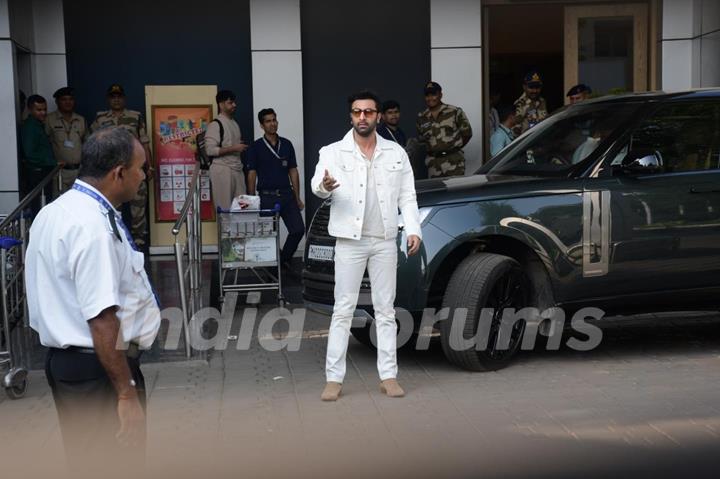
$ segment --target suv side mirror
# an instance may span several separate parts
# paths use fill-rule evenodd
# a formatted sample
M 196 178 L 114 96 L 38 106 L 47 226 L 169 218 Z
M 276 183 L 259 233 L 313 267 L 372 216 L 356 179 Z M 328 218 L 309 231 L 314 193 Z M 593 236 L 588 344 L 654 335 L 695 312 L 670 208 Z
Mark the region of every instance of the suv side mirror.
M 630 151 L 622 162 L 621 167 L 622 171 L 633 174 L 651 174 L 661 172 L 663 169 L 663 162 L 662 157 L 659 151 L 637 150 L 633 151 Z

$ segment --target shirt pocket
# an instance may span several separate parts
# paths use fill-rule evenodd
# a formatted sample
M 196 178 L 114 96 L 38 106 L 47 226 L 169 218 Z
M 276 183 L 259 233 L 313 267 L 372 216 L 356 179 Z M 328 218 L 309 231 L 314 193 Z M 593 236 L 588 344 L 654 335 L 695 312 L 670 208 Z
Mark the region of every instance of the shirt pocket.
M 347 173 L 354 171 L 355 167 L 355 162 L 353 161 L 344 161 L 340 163 L 340 168 L 342 172 Z
M 353 188 L 354 180 L 353 173 L 356 167 L 354 161 L 350 160 L 348 161 L 344 161 L 339 164 L 339 170 L 337 175 L 334 175 L 335 179 L 339 185 L 337 189 L 333 191 L 333 195 L 336 200 L 342 200 L 351 201 L 354 193 Z
M 391 185 L 395 185 L 398 183 L 401 176 L 402 168 L 403 166 L 401 161 L 393 161 L 391 162 L 386 162 L 384 165 L 383 172 L 385 173 L 387 180 Z
M 402 167 L 402 161 L 392 161 L 390 162 L 386 162 L 382 171 L 385 175 L 385 180 L 390 188 L 390 193 L 392 194 L 396 191 L 399 186 L 401 177 Z
M 140 252 L 134 251 L 132 253 L 131 263 L 134 276 L 134 286 L 138 284 L 138 279 L 144 286 L 146 292 L 153 296 L 153 291 L 146 272 L 144 265 L 144 254 Z

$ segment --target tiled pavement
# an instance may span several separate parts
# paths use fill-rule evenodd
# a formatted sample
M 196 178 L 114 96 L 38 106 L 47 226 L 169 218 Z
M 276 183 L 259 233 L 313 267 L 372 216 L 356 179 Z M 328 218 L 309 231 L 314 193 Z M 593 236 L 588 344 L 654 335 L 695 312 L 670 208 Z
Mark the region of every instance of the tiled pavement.
M 211 353 L 208 361 L 151 363 L 144 366 L 149 392 L 148 476 L 156 477 L 567 477 L 716 477 L 720 461 L 720 316 L 637 317 L 620 327 L 620 319 L 604 325 L 604 340 L 595 351 L 580 353 L 569 350 L 524 352 L 511 367 L 494 373 L 471 373 L 449 366 L 436 346 L 425 352 L 405 351 L 400 352 L 400 380 L 408 395 L 402 399 L 388 399 L 379 393 L 374 352 L 351 339 L 347 376 L 342 398 L 335 404 L 319 401 L 323 378 L 326 318 L 307 315 L 300 351 L 270 352 L 261 347 L 255 334 L 250 349 L 238 351 L 232 341 L 226 351 Z M 51 396 L 40 371 L 33 371 L 27 396 L 15 402 L 0 396 L 0 467 L 22 466 L 21 474 L 6 477 L 32 477 L 54 475 L 62 461 L 61 443 Z
M 717 477 L 707 469 L 720 466 L 720 405 L 720 319 L 716 317 L 678 318 L 669 321 L 634 319 L 630 328 L 609 324 L 601 347 L 587 354 L 570 351 L 524 353 L 512 367 L 493 373 L 468 373 L 449 366 L 436 346 L 425 352 L 400 352 L 401 382 L 408 392 L 406 399 L 388 399 L 378 392 L 374 353 L 351 339 L 348 374 L 340 402 L 321 403 L 326 319 L 308 315 L 305 326 L 306 336 L 298 352 L 268 352 L 254 339 L 250 350 L 236 351 L 232 342 L 228 350 L 211 354 L 209 361 L 155 363 L 144 366 L 149 392 L 149 474 L 158 477 L 292 477 L 321 476 L 366 477 L 389 474 L 398 477 L 578 477 L 639 474 L 671 478 L 692 470 L 694 477 Z M 29 475 L 51 470 L 62 459 L 60 438 L 52 400 L 41 372 L 33 371 L 27 397 L 17 401 L 0 399 L 0 454 L 3 465 L 21 461 Z

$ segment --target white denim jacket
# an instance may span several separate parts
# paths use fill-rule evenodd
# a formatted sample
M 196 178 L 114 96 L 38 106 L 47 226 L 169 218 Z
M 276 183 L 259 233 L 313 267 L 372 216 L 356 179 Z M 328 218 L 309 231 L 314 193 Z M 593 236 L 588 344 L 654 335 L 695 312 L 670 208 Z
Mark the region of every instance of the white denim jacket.
M 387 140 L 376 134 L 377 140 L 375 155 L 371 163 L 364 159 L 355 143 L 351 129 L 341 141 L 326 146 L 320 149 L 318 162 L 311 184 L 312 193 L 321 198 L 332 197 L 328 230 L 330 235 L 338 238 L 357 239 L 361 238 L 365 208 L 365 192 L 368 166 L 375 168 L 375 181 L 386 239 L 393 239 L 397 237 L 398 229 L 398 207 L 403 215 L 405 234 L 422 237 L 412 168 L 405 150 L 396 143 Z M 337 182 L 340 186 L 330 193 L 322 185 L 325 169 Z

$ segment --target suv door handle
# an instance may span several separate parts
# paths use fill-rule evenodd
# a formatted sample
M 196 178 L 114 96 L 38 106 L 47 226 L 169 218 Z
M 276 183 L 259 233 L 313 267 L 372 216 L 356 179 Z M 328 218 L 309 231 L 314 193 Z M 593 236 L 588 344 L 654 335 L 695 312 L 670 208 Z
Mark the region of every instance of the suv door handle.
M 695 194 L 720 193 L 720 187 L 716 186 L 712 186 L 710 187 L 704 187 L 706 188 L 698 187 L 691 187 L 690 192 L 690 193 Z

